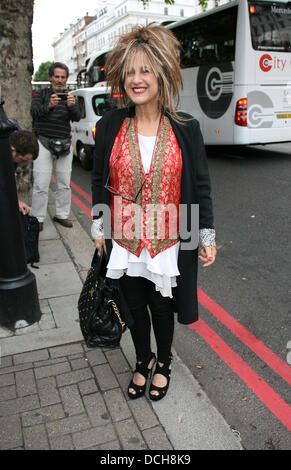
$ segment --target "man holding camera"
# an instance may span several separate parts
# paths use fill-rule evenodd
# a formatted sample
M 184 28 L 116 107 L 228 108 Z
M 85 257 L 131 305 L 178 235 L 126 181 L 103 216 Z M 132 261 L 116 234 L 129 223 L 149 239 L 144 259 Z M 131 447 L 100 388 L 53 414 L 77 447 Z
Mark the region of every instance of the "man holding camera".
M 66 92 L 66 85 L 69 73 L 68 67 L 64 64 L 58 62 L 51 65 L 49 72 L 49 77 L 51 84 L 51 88 L 38 91 L 32 98 L 31 113 L 33 120 L 33 127 L 38 139 L 40 148 L 38 160 L 34 162 L 33 172 L 34 178 L 31 213 L 39 219 L 41 230 L 46 216 L 48 200 L 48 194 L 52 171 L 54 165 L 56 180 L 56 211 L 54 219 L 57 222 L 66 227 L 73 227 L 72 223 L 68 219 L 70 213 L 71 203 L 71 191 L 70 186 L 73 155 L 71 145 L 71 121 L 79 122 L 80 118 L 80 110 L 75 98 L 72 94 Z

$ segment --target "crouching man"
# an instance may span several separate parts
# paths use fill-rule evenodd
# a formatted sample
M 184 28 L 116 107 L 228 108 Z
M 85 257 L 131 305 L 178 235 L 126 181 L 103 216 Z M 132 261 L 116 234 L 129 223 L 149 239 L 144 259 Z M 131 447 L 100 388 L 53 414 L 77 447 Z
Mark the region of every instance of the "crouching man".
M 39 151 L 39 145 L 36 136 L 31 132 L 23 130 L 18 131 L 14 132 L 9 136 L 9 140 L 10 148 L 15 169 L 15 172 L 18 166 L 26 166 L 30 161 L 34 160 L 38 157 Z M 29 206 L 18 198 L 19 209 L 22 214 L 30 214 L 31 210 Z

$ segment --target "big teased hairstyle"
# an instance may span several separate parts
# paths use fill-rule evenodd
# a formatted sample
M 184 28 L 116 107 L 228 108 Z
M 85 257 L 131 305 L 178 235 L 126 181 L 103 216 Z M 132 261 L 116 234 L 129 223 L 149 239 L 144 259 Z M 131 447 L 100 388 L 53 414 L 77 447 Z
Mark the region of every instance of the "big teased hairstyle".
M 158 81 L 159 89 L 158 105 L 161 111 L 166 110 L 175 119 L 180 120 L 177 110 L 179 91 L 183 84 L 180 66 L 179 50 L 180 46 L 173 33 L 162 26 L 152 23 L 145 27 L 137 26 L 133 27 L 132 31 L 121 36 L 113 50 L 108 53 L 105 67 L 108 86 L 111 86 L 111 94 L 122 94 L 121 104 L 127 106 L 130 104 L 124 85 L 125 81 L 126 73 L 130 70 L 132 62 L 137 52 L 143 52 L 147 59 L 152 70 Z

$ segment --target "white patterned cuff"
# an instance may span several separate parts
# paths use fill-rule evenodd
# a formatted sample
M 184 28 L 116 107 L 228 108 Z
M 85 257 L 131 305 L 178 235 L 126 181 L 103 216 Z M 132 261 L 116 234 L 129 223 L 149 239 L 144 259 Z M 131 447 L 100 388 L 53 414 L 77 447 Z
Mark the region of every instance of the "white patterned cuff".
M 216 246 L 215 236 L 216 237 L 215 229 L 201 229 L 199 230 L 199 234 L 200 246 L 206 247 L 204 246 Z
M 98 219 L 93 220 L 92 226 L 91 229 L 91 235 L 93 239 L 93 240 L 104 237 L 104 232 L 103 217 L 101 217 Z

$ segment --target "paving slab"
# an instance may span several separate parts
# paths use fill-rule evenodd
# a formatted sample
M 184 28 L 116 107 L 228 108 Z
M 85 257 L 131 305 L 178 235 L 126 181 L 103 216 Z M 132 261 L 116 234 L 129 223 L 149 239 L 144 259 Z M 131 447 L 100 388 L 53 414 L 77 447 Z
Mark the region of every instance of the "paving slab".
M 40 261 L 37 266 L 40 266 L 48 264 L 52 264 L 64 262 L 70 262 L 71 260 L 66 250 L 64 250 L 64 245 L 60 239 L 52 239 L 48 240 L 39 240 L 39 247 Z
M 58 328 L 62 328 L 67 329 L 71 327 L 69 326 L 80 328 L 79 326 L 78 301 L 81 290 L 79 286 L 79 291 L 75 294 L 59 297 L 53 297 L 48 299 L 49 305 L 52 311 L 53 316 L 55 321 Z
M 73 263 L 70 260 L 69 262 L 57 263 L 42 265 L 40 269 L 34 272 L 36 279 L 39 297 L 41 299 L 48 299 L 54 297 L 61 297 L 73 294 L 80 294 L 82 287 L 82 283 L 74 267 Z
M 78 271 L 84 271 L 84 276 L 86 276 L 87 272 L 91 265 L 91 263 L 95 249 L 93 242 L 91 238 L 84 230 L 77 220 L 75 216 L 71 210 L 69 219 L 73 224 L 73 228 L 67 228 L 57 223 L 55 224 L 55 228 L 57 231 L 72 259 Z M 48 212 L 53 216 L 54 211 L 52 206 L 49 206 Z
M 50 217 L 47 217 L 44 222 L 43 227 L 43 231 L 41 231 L 39 235 L 39 239 L 40 241 L 47 240 L 55 240 L 60 238 L 59 234 L 56 229 Z
M 13 354 L 20 354 L 24 352 L 28 352 L 41 349 L 47 347 L 72 343 L 83 339 L 82 335 L 78 326 L 74 328 L 71 327 L 67 329 L 58 328 L 44 331 L 40 331 L 29 334 L 23 335 L 21 337 L 15 336 L 1 340 L 1 359 Z

